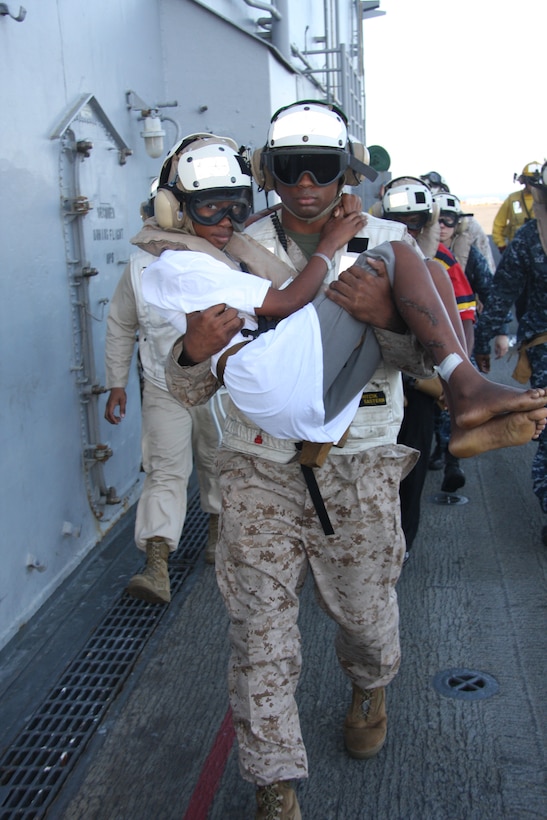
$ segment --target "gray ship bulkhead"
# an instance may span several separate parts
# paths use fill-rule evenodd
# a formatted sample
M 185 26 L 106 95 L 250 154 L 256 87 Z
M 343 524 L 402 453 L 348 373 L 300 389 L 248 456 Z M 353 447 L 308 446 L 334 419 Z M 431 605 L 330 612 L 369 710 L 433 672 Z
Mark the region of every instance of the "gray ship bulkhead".
M 150 187 L 170 146 L 183 134 L 199 131 L 225 134 L 251 149 L 261 146 L 273 110 L 297 98 L 329 97 L 347 108 L 356 136 L 363 139 L 365 119 L 361 53 L 362 9 L 351 0 L 308 0 L 302 3 L 258 3 L 245 0 L 94 0 L 60 0 L 54 4 L 28 0 L 21 14 L 16 3 L 1 4 L 0 15 L 0 101 L 4 115 L 0 159 L 3 288 L 0 302 L 3 360 L 1 450 L 0 647 L 6 645 L 121 520 L 139 496 L 141 481 L 139 377 L 135 361 L 128 387 L 127 416 L 117 428 L 105 422 L 104 339 L 109 302 L 133 247 L 129 240 L 141 228 L 140 203 L 148 198 Z M 255 206 L 265 205 L 264 196 L 256 191 Z

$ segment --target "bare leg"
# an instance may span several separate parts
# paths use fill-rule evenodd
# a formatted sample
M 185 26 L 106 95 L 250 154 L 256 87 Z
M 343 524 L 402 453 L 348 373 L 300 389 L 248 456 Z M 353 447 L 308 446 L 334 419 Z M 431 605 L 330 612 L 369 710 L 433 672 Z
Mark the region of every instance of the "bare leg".
M 397 309 L 408 326 L 428 351 L 436 365 L 440 365 L 450 353 L 456 353 L 462 360 L 448 378 L 449 384 L 444 383 L 446 400 L 456 426 L 462 429 L 469 429 L 480 426 L 494 417 L 508 413 L 528 413 L 547 404 L 547 389 L 541 388 L 524 390 L 494 383 L 488 380 L 473 367 L 455 330 L 449 314 L 455 310 L 454 292 L 443 294 L 444 300 L 449 306 L 448 312 L 432 283 L 431 275 L 423 262 L 409 245 L 402 242 L 392 242 L 396 260 L 396 273 L 393 285 L 393 292 Z

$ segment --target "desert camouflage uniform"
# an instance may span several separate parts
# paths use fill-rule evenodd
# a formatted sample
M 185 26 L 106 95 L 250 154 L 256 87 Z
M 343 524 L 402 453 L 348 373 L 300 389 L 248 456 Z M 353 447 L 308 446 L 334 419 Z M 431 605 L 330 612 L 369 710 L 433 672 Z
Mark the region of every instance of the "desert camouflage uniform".
M 313 574 L 319 603 L 337 624 L 336 651 L 342 667 L 351 680 L 364 689 L 388 684 L 397 672 L 400 660 L 396 584 L 406 551 L 398 514 L 398 488 L 400 479 L 414 459 L 409 450 L 396 445 L 372 448 L 365 456 L 333 457 L 315 473 L 334 529 L 334 536 L 324 535 L 297 463 L 282 465 L 224 450 L 219 457 L 223 499 L 222 528 L 217 552 L 218 582 L 230 615 L 232 652 L 229 670 L 230 697 L 240 750 L 240 763 L 243 776 L 261 785 L 274 781 L 307 776 L 307 761 L 294 697 L 302 665 L 298 624 L 298 594 L 309 566 Z
M 229 669 L 230 698 L 238 741 L 241 776 L 259 785 L 307 777 L 307 762 L 295 698 L 301 665 L 301 646 L 298 625 L 298 595 L 310 566 L 322 607 L 337 624 L 336 652 L 349 679 L 365 689 L 386 685 L 396 675 L 400 662 L 396 585 L 406 550 L 400 524 L 399 483 L 416 462 L 417 452 L 395 442 L 404 409 L 400 373 L 382 364 L 368 384 L 344 449 L 333 447 L 324 466 L 314 471 L 335 535 L 325 536 L 296 459 L 296 442 L 274 438 L 252 425 L 230 402 L 218 461 L 223 502 L 216 564 L 218 581 L 230 618 L 231 659 Z M 205 363 L 187 369 L 177 364 L 183 343 L 177 341 L 167 362 L 167 386 L 184 404 L 204 402 L 218 386 Z M 290 264 L 299 250 L 291 246 L 287 256 L 269 219 L 253 224 L 251 236 Z M 369 217 L 369 225 L 358 235 L 369 238 L 369 248 L 387 239 L 403 239 L 405 226 Z
M 472 246 L 476 247 L 479 252 L 484 256 L 491 271 L 495 272 L 495 264 L 489 239 L 479 222 L 473 217 L 469 217 L 467 220 L 467 231 L 470 237 Z M 453 248 L 451 248 L 453 252 L 457 255 Z
M 490 299 L 480 317 L 475 332 L 475 354 L 488 354 L 490 350 L 489 341 L 496 333 L 508 310 L 522 293 L 526 295 L 525 308 L 518 325 L 517 340 L 520 345 L 547 331 L 547 256 L 541 244 L 536 219 L 526 223 L 518 232 L 504 253 L 494 277 L 494 288 Z M 532 475 L 534 492 L 538 498 L 543 512 L 547 514 L 547 430 L 539 436 L 537 452 L 533 460 Z M 531 387 L 544 387 L 547 383 L 547 343 L 528 348 L 528 357 L 532 371 L 530 381 Z

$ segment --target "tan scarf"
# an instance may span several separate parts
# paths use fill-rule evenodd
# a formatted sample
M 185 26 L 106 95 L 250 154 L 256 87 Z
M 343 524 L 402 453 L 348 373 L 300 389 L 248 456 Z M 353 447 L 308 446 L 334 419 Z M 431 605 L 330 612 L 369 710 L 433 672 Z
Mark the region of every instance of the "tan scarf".
M 131 239 L 131 243 L 153 255 L 158 256 L 165 250 L 188 250 L 205 253 L 227 264 L 234 269 L 238 269 L 240 261 L 245 264 L 249 272 L 261 278 L 270 280 L 275 288 L 279 288 L 288 279 L 294 276 L 295 272 L 292 268 L 249 236 L 241 233 L 234 233 L 223 250 L 219 250 L 203 238 L 188 234 L 177 229 L 165 230 L 158 225 L 154 217 L 147 220 L 137 235 Z

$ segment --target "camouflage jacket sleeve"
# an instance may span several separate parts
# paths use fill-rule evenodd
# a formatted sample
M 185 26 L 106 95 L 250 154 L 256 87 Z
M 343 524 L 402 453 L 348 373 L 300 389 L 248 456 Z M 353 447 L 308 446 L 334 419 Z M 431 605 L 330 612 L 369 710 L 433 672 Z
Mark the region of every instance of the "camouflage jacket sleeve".
M 429 378 L 434 376 L 433 362 L 429 355 L 414 335 L 409 332 L 401 334 L 378 328 L 373 328 L 377 340 L 380 347 L 384 363 L 415 378 Z
M 492 294 L 494 290 L 494 278 L 486 259 L 480 251 L 475 246 L 471 246 L 468 260 L 465 271 L 467 277 L 476 295 L 478 296 L 483 308 L 491 299 Z M 510 310 L 506 315 L 502 324 L 496 331 L 496 335 L 502 334 L 507 335 L 507 324 L 512 321 L 512 314 Z
M 467 263 L 465 269 L 465 274 L 474 292 L 479 298 L 483 305 L 487 303 L 493 289 L 493 276 L 486 260 L 482 253 L 473 245 L 470 248 Z
M 188 407 L 205 404 L 219 388 L 220 384 L 210 370 L 210 359 L 193 366 L 181 366 L 178 361 L 183 349 L 183 337 L 180 337 L 174 344 L 167 359 L 165 373 L 168 390 L 183 406 Z
M 468 229 L 472 240 L 472 246 L 476 248 L 484 257 L 491 273 L 493 274 L 496 267 L 493 256 L 489 239 L 483 228 L 475 218 L 472 216 L 469 220 L 469 225 Z

